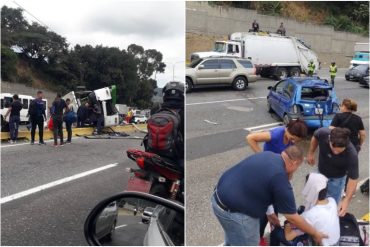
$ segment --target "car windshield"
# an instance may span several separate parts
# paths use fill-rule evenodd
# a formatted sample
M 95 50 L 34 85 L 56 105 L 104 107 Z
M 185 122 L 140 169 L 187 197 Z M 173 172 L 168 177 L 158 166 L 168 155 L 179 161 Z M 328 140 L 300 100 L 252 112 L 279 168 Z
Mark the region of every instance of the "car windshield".
M 217 52 L 225 52 L 226 50 L 226 44 L 222 42 L 216 42 L 215 45 L 214 51 Z
M 370 67 L 367 65 L 359 65 L 355 67 L 354 66 L 354 70 L 358 70 L 359 71 L 364 72 Z
M 204 60 L 202 59 L 196 59 L 198 60 L 194 60 L 189 66 L 190 68 L 194 68 L 200 63 Z
M 326 100 L 330 95 L 330 89 L 322 88 L 304 87 L 303 87 L 301 91 L 301 99 L 310 100 Z

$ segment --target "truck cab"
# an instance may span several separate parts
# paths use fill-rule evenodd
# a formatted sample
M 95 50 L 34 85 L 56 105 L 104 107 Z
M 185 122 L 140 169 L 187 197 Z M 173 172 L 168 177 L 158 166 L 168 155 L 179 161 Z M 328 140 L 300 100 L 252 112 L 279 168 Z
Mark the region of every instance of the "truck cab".
M 65 101 L 68 97 L 69 98 L 73 107 L 73 111 L 77 113 L 78 108 L 86 103 L 89 103 L 90 107 L 95 104 L 99 104 L 100 107 L 104 116 L 104 127 L 114 126 L 119 124 L 119 114 L 115 106 L 115 97 L 116 92 L 115 87 L 114 85 L 110 87 L 106 87 L 99 89 L 91 91 L 78 91 L 76 92 L 72 91 L 62 97 Z
M 192 54 L 191 55 L 191 61 L 193 61 L 197 60 L 201 58 L 210 57 L 242 57 L 242 54 L 241 43 L 237 41 L 216 41 L 214 45 L 214 47 L 213 51 L 207 52 L 196 52 Z

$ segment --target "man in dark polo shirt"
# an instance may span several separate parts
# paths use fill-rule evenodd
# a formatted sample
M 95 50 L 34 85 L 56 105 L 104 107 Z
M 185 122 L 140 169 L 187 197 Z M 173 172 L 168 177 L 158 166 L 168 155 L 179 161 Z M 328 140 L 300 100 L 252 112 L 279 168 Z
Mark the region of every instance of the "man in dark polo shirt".
M 339 208 L 339 215 L 344 216 L 346 212 L 353 195 L 356 190 L 359 175 L 358 162 L 358 154 L 355 147 L 350 141 L 350 130 L 343 128 L 337 127 L 332 130 L 328 128 L 321 128 L 315 131 L 311 141 L 310 148 L 307 156 L 307 160 L 310 165 L 314 165 L 315 161 L 314 156 L 315 151 L 319 146 L 319 155 L 318 168 L 319 172 L 328 178 L 328 192 L 327 194 L 335 199 Z M 341 201 L 341 194 L 345 186 L 346 174 L 349 178 L 346 190 L 346 197 Z
M 310 234 L 319 244 L 325 235 L 317 231 L 300 216 L 297 214 L 295 200 L 292 188 L 290 184 L 289 179 L 303 161 L 303 153 L 298 147 L 293 145 L 287 148 L 281 154 L 277 154 L 267 151 L 255 154 L 245 159 L 225 172 L 221 177 L 216 187 L 211 200 L 214 213 L 218 219 L 225 233 L 225 245 L 252 245 L 257 246 L 259 242 L 259 219 L 264 216 L 269 205 L 273 203 L 275 210 L 279 213 L 284 214 L 288 221 L 295 225 L 304 232 Z

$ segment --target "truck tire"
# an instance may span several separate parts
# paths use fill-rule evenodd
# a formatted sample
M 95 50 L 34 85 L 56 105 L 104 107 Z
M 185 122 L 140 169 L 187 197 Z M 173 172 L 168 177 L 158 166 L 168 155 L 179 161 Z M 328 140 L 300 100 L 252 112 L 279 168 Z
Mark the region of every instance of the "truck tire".
M 277 79 L 281 80 L 287 78 L 288 74 L 287 69 L 282 67 L 280 68 L 278 68 L 275 75 Z
M 245 90 L 248 85 L 248 82 L 246 78 L 241 76 L 239 76 L 235 78 L 233 82 L 233 88 L 236 90 L 240 91 Z
M 289 74 L 291 75 L 289 76 L 296 77 L 300 77 L 300 72 L 301 74 L 300 68 L 296 67 L 292 67 L 294 68 L 291 68 Z
M 186 78 L 186 86 L 185 84 L 186 93 L 190 93 L 191 92 L 193 88 L 193 84 L 190 78 Z

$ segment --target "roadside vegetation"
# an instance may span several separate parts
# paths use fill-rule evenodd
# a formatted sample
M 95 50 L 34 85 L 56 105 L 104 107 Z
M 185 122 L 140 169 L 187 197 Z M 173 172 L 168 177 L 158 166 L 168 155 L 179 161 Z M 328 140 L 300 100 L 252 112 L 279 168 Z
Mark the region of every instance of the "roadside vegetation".
M 71 90 L 75 90 L 77 86 L 85 86 L 89 91 L 114 84 L 117 86 L 118 102 L 141 108 L 147 108 L 151 106 L 153 91 L 157 86 L 157 80 L 150 78 L 157 73 L 163 73 L 166 66 L 162 61 L 163 57 L 162 53 L 154 49 L 145 50 L 142 46 L 134 44 L 129 45 L 126 50 L 114 47 L 83 45 L 78 44 L 71 48 L 66 38 L 35 22 L 29 23 L 24 17 L 21 9 L 10 8 L 3 6 L 1 10 L 1 76 L 2 80 L 21 83 L 31 86 L 36 86 L 40 88 L 46 88 L 63 93 Z
M 356 33 L 369 36 L 369 1 L 312 1 L 308 2 L 300 1 L 250 1 L 246 2 L 228 1 L 221 1 L 215 2 L 209 1 L 209 5 L 215 5 L 256 10 L 260 14 L 285 17 L 294 19 L 298 21 L 311 22 L 317 24 L 333 26 L 335 31 L 342 31 Z

